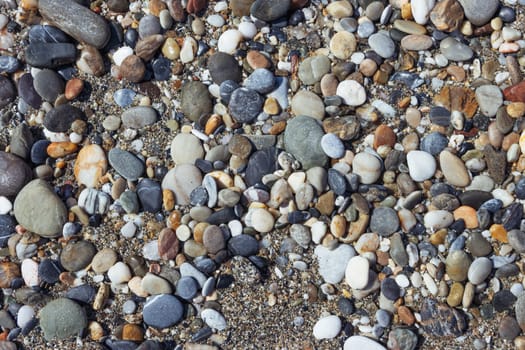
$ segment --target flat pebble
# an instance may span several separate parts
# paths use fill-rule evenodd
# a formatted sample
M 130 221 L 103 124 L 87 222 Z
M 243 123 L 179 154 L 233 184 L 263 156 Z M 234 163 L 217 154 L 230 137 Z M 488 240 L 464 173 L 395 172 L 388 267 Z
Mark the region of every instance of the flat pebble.
M 313 334 L 316 339 L 331 339 L 336 337 L 339 333 L 341 329 L 342 325 L 341 321 L 339 317 L 335 315 L 332 315 L 321 318 L 315 324 L 313 328 Z
M 345 281 L 351 288 L 356 289 L 364 289 L 368 285 L 369 279 L 369 262 L 367 259 L 360 256 L 355 256 L 350 259 L 346 267 L 345 274 Z

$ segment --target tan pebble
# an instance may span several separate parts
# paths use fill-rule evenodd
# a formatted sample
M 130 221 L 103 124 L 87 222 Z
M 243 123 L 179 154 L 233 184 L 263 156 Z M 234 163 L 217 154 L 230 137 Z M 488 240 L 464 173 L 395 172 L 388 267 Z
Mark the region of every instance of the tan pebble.
M 467 283 L 465 287 L 463 296 L 462 301 L 462 306 L 465 308 L 469 308 L 474 298 L 475 292 L 475 287 L 472 283 L 468 282 Z
M 519 143 L 520 135 L 514 132 L 512 132 L 509 134 L 504 136 L 501 147 L 503 151 L 508 151 L 510 147 L 514 144 L 518 144 Z
M 217 181 L 217 184 L 220 189 L 233 187 L 234 184 L 231 176 L 222 171 L 213 171 L 208 174 Z
M 78 78 L 73 78 L 66 83 L 65 90 L 65 98 L 68 100 L 72 100 L 79 96 L 82 91 L 84 87 L 84 81 Z
M 110 289 L 109 285 L 105 284 L 101 284 L 98 290 L 93 303 L 93 309 L 96 310 L 100 310 L 103 308 L 106 301 L 109 296 L 110 290 Z
M 489 139 L 490 144 L 495 148 L 498 149 L 500 148 L 503 140 L 504 135 L 498 128 L 496 124 L 496 122 L 493 122 L 489 125 L 487 134 Z
M 210 116 L 206 122 L 205 127 L 205 134 L 208 135 L 212 134 L 222 123 L 222 119 L 220 115 L 214 114 Z
M 141 58 L 135 55 L 130 55 L 125 58 L 122 62 L 120 66 L 119 72 L 121 77 L 131 82 L 136 83 L 140 82 L 143 78 L 145 74 L 146 70 L 144 63 Z
M 91 321 L 88 326 L 90 338 L 95 341 L 101 340 L 103 336 L 104 338 L 105 333 L 103 328 L 99 322 L 95 321 Z
M 456 220 L 463 219 L 467 228 L 469 229 L 473 229 L 478 227 L 478 224 L 477 213 L 475 209 L 469 206 L 461 206 L 454 210 L 453 215 L 454 213 L 454 219 Z
M 451 287 L 447 299 L 447 303 L 449 306 L 454 307 L 459 306 L 462 302 L 463 298 L 464 288 L 462 284 L 458 282 L 454 282 Z
M 63 157 L 67 155 L 71 154 L 77 151 L 78 147 L 78 145 L 74 143 L 70 142 L 52 142 L 47 148 L 47 153 L 50 157 L 55 158 Z
M 400 321 L 405 324 L 410 326 L 414 324 L 415 322 L 415 317 L 412 312 L 407 306 L 401 305 L 400 307 L 399 305 L 397 312 L 399 316 Z
M 411 132 L 404 137 L 402 141 L 402 144 L 406 153 L 413 150 L 417 150 L 419 146 L 419 137 L 416 132 Z
M 330 231 L 334 236 L 338 238 L 343 237 L 346 231 L 346 219 L 341 215 L 337 215 L 332 218 L 332 220 L 330 224 Z
M 409 106 L 406 111 L 405 117 L 407 121 L 408 124 L 413 128 L 415 128 L 419 126 L 421 121 L 421 113 L 418 109 L 410 107 Z
M 514 345 L 516 350 L 525 350 L 525 336 L 521 335 L 523 336 L 519 336 L 514 339 Z
M 82 208 L 77 205 L 74 205 L 74 206 L 70 208 L 70 210 L 78 219 L 83 225 L 88 225 L 89 223 L 89 216 Z
M 163 205 L 164 209 L 168 211 L 173 210 L 175 203 L 175 197 L 174 193 L 170 190 L 168 189 L 164 189 L 163 192 Z
M 275 115 L 279 114 L 281 110 L 279 105 L 276 99 L 272 97 L 268 97 L 265 102 L 264 105 L 264 109 L 263 107 L 264 112 L 270 115 Z
M 464 81 L 466 77 L 466 73 L 464 69 L 461 67 L 454 65 L 448 66 L 446 70 L 449 75 L 451 75 L 454 80 L 460 82 Z
M 430 243 L 436 246 L 437 246 L 444 243 L 447 235 L 447 230 L 445 229 L 441 229 L 431 235 L 429 239 Z
M 161 50 L 163 55 L 170 60 L 176 60 L 179 58 L 180 54 L 180 47 L 176 40 L 173 38 L 167 38 L 163 45 Z
M 343 0 L 341 1 L 335 1 L 329 4 L 326 8 L 327 13 L 331 16 L 335 18 L 340 18 L 349 17 L 353 15 L 353 8 L 349 1 Z
M 132 277 L 130 281 L 128 281 L 128 286 L 131 292 L 140 297 L 147 297 L 148 293 L 143 290 L 141 285 L 142 283 L 142 278 L 138 276 L 134 276 L 136 277 Z
M 377 71 L 378 67 L 377 63 L 373 60 L 368 58 L 364 59 L 359 66 L 359 70 L 364 76 L 368 77 L 372 77 L 375 73 Z
M 513 118 L 520 118 L 524 116 L 525 114 L 525 103 L 523 102 L 512 102 L 506 107 L 507 111 L 508 114 Z
M 79 184 L 89 187 L 96 187 L 98 184 L 101 178 L 107 171 L 107 159 L 104 150 L 98 145 L 92 144 L 83 147 L 78 154 L 75 162 L 74 173 L 76 179 Z
M 111 189 L 111 195 L 114 200 L 117 200 L 124 191 L 126 190 L 127 186 L 127 181 L 123 178 L 121 177 L 119 178 L 113 182 L 113 185 Z
M 520 49 L 520 45 L 514 42 L 503 42 L 499 47 L 499 52 L 505 54 L 518 52 Z
M 413 19 L 411 5 L 410 3 L 403 3 L 401 7 L 401 17 L 405 20 L 411 20 Z
M 204 222 L 201 222 L 196 225 L 193 230 L 193 237 L 195 241 L 199 243 L 203 243 L 203 237 L 205 229 L 209 226 L 209 224 Z
M 282 133 L 285 130 L 286 126 L 286 121 L 281 121 L 274 123 L 270 129 L 269 132 L 270 135 L 278 135 Z
M 440 153 L 439 158 L 439 163 L 442 171 L 445 177 L 450 184 L 455 186 L 464 187 L 468 186 L 470 183 L 470 177 L 465 165 L 462 160 L 447 150 L 445 150 Z
M 125 324 L 122 329 L 122 340 L 127 341 L 142 342 L 144 339 L 144 331 L 140 326 L 133 324 Z
M 148 3 L 148 8 L 151 14 L 158 17 L 161 11 L 167 8 L 166 4 L 160 0 L 149 0 Z
M 341 31 L 332 36 L 330 43 L 330 50 L 334 56 L 340 59 L 348 59 L 352 53 L 356 50 L 357 42 L 356 37 L 352 33 L 345 31 Z
M 336 95 L 337 86 L 339 82 L 335 74 L 325 74 L 322 78 L 320 82 L 320 86 L 323 96 L 332 96 Z

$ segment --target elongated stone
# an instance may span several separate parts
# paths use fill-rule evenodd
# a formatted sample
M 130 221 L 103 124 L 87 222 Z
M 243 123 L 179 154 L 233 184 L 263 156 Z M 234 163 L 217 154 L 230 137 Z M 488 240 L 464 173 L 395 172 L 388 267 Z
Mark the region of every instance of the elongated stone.
M 76 49 L 74 45 L 69 43 L 37 43 L 39 42 L 28 45 L 25 53 L 26 61 L 29 65 L 40 68 L 55 68 L 75 62 L 76 53 Z
M 77 40 L 99 48 L 104 47 L 110 38 L 110 30 L 108 25 L 104 19 L 87 8 L 79 4 L 72 0 L 43 0 L 38 3 L 39 10 L 43 17 L 53 23 L 62 30 Z

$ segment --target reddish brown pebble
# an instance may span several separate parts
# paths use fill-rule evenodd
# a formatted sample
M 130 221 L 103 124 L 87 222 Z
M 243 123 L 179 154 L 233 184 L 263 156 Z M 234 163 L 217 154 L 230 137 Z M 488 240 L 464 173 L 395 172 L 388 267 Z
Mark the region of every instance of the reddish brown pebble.
M 396 140 L 396 136 L 390 127 L 389 127 L 385 125 L 381 125 L 376 129 L 375 133 L 374 144 L 374 148 L 376 149 L 380 146 L 384 145 L 392 147 L 395 145 Z
M 79 95 L 82 91 L 84 86 L 84 81 L 78 78 L 73 78 L 66 83 L 65 91 L 65 95 L 66 99 L 71 100 L 79 96 Z
M 517 84 L 506 88 L 503 92 L 505 99 L 505 100 L 513 102 L 525 102 L 525 81 L 523 81 Z
M 169 228 L 165 228 L 159 233 L 158 244 L 158 248 L 160 257 L 165 260 L 171 260 L 175 258 L 179 251 L 179 241 L 177 238 L 175 231 Z
M 189 0 L 186 8 L 189 14 L 195 14 L 199 12 L 206 7 L 207 3 L 207 1 L 205 0 Z
M 407 307 L 403 305 L 398 307 L 398 314 L 401 322 L 408 325 L 413 325 L 415 322 L 415 318 L 411 310 Z
M 261 68 L 270 68 L 271 64 L 270 60 L 264 55 L 261 53 L 257 51 L 252 50 L 247 53 L 246 59 L 249 66 L 254 69 Z

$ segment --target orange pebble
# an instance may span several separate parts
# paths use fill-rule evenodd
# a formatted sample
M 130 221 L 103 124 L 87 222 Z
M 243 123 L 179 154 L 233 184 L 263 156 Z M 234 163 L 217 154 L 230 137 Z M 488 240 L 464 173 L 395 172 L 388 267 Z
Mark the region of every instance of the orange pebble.
M 475 209 L 469 206 L 459 206 L 453 213 L 455 221 L 456 220 L 463 219 L 467 228 L 471 229 L 476 228 L 478 227 L 478 223 L 477 214 Z
M 144 340 L 144 331 L 140 326 L 133 324 L 126 324 L 123 326 L 122 335 L 122 340 L 128 341 L 141 342 Z
M 47 152 L 50 157 L 55 158 L 63 157 L 67 155 L 71 154 L 77 151 L 78 147 L 78 145 L 71 142 L 52 142 L 47 148 Z
M 376 150 L 379 146 L 386 145 L 392 147 L 395 145 L 396 141 L 396 136 L 392 129 L 389 126 L 385 125 L 381 125 L 376 129 L 375 134 L 374 143 L 374 147 Z
M 491 234 L 492 238 L 493 238 L 503 243 L 508 243 L 507 232 L 503 225 L 497 224 L 493 224 L 490 228 L 489 230 Z
M 79 96 L 82 91 L 84 87 L 84 81 L 78 78 L 73 78 L 66 83 L 65 90 L 65 95 L 66 99 L 71 100 L 72 100 Z
M 203 222 L 199 223 L 194 227 L 193 233 L 193 237 L 196 242 L 201 243 L 203 242 L 203 235 L 206 228 L 210 224 Z

